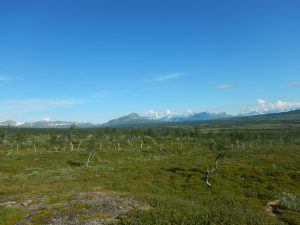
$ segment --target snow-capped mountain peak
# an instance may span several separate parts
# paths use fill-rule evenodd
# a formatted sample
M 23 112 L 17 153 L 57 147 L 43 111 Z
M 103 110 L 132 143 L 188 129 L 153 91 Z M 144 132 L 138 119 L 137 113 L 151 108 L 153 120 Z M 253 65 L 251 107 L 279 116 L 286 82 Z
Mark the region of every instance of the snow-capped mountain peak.
M 69 128 L 74 125 L 79 128 L 98 127 L 117 126 L 126 124 L 126 125 L 135 123 L 144 124 L 164 122 L 186 122 L 203 121 L 221 119 L 236 117 L 254 116 L 259 115 L 291 111 L 293 110 L 271 110 L 267 111 L 252 111 L 236 115 L 228 114 L 224 112 L 218 113 L 207 112 L 193 113 L 190 112 L 186 114 L 178 115 L 172 114 L 160 115 L 157 113 L 151 113 L 146 116 L 141 116 L 135 113 L 132 113 L 128 115 L 115 119 L 103 124 L 97 124 L 80 122 L 66 121 L 59 121 L 43 120 L 32 122 L 25 122 L 25 123 L 13 121 L 13 120 L 0 121 L 0 126 L 26 127 L 29 128 Z

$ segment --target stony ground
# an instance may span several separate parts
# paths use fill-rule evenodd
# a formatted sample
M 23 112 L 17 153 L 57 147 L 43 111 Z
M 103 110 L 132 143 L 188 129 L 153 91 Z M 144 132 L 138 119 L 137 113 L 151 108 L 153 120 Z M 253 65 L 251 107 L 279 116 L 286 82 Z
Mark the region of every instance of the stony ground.
M 65 195 L 47 196 L 41 196 L 37 195 L 24 200 L 20 202 L 10 201 L 1 203 L 1 206 L 10 207 L 21 207 L 25 214 L 22 220 L 16 224 L 21 225 L 49 224 L 56 225 L 76 225 L 115 224 L 121 216 L 133 209 L 138 209 L 147 210 L 149 206 L 130 197 L 125 197 L 113 192 L 108 192 L 96 190 L 92 192 L 85 192 L 73 193 Z

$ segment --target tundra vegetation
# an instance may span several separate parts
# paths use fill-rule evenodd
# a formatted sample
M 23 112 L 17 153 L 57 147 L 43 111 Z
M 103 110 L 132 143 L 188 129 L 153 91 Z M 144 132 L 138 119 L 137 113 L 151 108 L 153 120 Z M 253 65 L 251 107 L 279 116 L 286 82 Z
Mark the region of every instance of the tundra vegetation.
M 300 126 L 296 124 L 287 125 L 254 123 L 234 126 L 216 122 L 207 124 L 191 124 L 165 125 L 135 128 L 110 128 L 80 129 L 73 126 L 68 129 L 25 129 L 9 127 L 0 127 L 0 220 L 2 224 L 87 224 L 97 221 L 101 224 L 225 224 L 229 225 L 300 224 Z

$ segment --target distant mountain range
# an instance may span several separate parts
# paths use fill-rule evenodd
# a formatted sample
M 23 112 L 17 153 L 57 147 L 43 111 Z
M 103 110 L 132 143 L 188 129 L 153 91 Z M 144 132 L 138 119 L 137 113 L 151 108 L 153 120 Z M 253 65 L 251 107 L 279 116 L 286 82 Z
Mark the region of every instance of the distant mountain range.
M 44 121 L 46 120 L 32 122 L 18 123 L 14 121 L 10 120 L 6 120 L 8 121 L 0 121 L 0 126 L 22 127 L 25 128 L 68 128 L 75 124 L 76 127 L 83 128 L 96 127 L 100 125 L 98 125 L 91 123 L 69 122 L 71 121 Z
M 216 120 L 232 118 L 245 117 L 270 114 L 283 112 L 283 110 L 271 110 L 273 111 L 258 112 L 254 111 L 242 114 L 235 115 L 231 115 L 224 112 L 220 113 L 203 112 L 197 113 L 193 113 L 185 115 L 173 115 L 163 116 L 155 115 L 141 116 L 136 113 L 132 113 L 128 115 L 120 117 L 121 118 L 114 119 L 102 124 L 85 123 L 81 122 L 59 121 L 50 121 L 46 120 L 31 122 L 19 123 L 12 120 L 0 121 L 0 126 L 22 127 L 27 128 L 68 128 L 73 125 L 79 128 L 105 127 L 118 127 L 127 126 L 146 125 L 164 123 L 188 122 L 203 121 Z

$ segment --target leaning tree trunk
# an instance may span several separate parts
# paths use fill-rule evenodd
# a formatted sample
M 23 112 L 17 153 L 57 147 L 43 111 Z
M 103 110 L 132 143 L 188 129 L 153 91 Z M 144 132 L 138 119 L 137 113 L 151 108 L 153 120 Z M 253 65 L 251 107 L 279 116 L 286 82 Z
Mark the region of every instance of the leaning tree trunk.
M 93 156 L 94 158 L 95 152 L 94 155 L 91 151 L 90 153 L 86 163 L 86 167 L 89 167 L 90 160 L 92 160 Z
M 78 146 L 77 151 L 79 151 L 82 143 L 82 141 L 80 141 Z
M 73 151 L 74 147 L 72 141 L 70 143 L 70 151 Z
M 205 173 L 205 177 L 204 177 L 206 184 L 210 187 L 212 186 L 210 182 L 209 183 L 209 179 L 218 168 L 219 166 L 219 162 L 222 158 L 221 152 L 218 152 L 217 156 L 215 160 L 215 165 L 212 167 L 214 168 L 210 168 L 206 169 Z
M 209 169 L 207 169 L 205 173 L 205 181 L 206 183 L 210 188 L 211 184 L 209 182 L 209 178 L 211 174 L 212 171 Z
M 33 148 L 34 146 L 34 151 L 36 154 L 37 151 L 36 146 L 35 142 Z
M 99 149 L 101 152 L 102 148 L 102 141 L 100 139 L 99 144 Z

